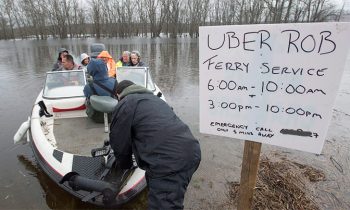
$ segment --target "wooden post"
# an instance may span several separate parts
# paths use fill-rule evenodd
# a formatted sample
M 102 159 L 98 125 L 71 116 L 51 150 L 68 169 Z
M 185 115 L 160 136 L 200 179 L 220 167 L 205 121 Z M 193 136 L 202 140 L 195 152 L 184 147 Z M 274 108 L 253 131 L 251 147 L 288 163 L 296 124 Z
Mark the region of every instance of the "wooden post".
M 261 143 L 249 141 L 245 141 L 243 159 L 242 163 L 241 176 L 239 193 L 238 206 L 238 210 L 248 210 L 252 209 L 252 205 L 254 189 L 256 184 L 257 174 L 259 166 L 259 162 L 261 147 Z

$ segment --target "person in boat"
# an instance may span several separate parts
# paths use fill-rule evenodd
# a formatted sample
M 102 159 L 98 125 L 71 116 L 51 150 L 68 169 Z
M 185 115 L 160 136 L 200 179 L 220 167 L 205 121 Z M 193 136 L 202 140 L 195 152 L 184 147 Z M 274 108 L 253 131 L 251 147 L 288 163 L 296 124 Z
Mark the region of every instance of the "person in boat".
M 92 78 L 92 80 L 87 84 L 85 86 L 83 91 L 85 96 L 88 98 L 93 94 L 103 96 L 114 96 L 114 88 L 116 84 L 116 79 L 109 77 L 108 76 L 108 72 L 106 64 L 102 60 L 98 59 L 91 59 L 87 67 L 87 71 Z
M 128 51 L 123 51 L 121 58 L 120 58 L 116 64 L 117 69 L 119 67 L 126 66 L 130 66 L 130 54 L 132 54 Z
M 81 65 L 85 67 L 89 64 L 90 60 L 90 56 L 85 53 L 82 53 L 80 56 Z
M 59 71 L 62 67 L 62 60 L 63 56 L 64 56 L 70 53 L 68 51 L 66 48 L 59 48 L 58 52 L 58 54 L 59 52 L 57 61 L 54 65 L 52 71 Z
M 69 74 L 57 74 L 56 78 L 57 78 L 56 84 L 57 83 L 61 83 L 61 85 L 75 85 L 84 84 L 84 81 L 81 81 L 81 77 L 78 76 L 74 74 L 76 73 L 71 73 Z M 54 70 L 57 71 L 63 71 L 78 70 L 82 69 L 82 67 L 74 62 L 74 59 L 72 55 L 68 54 L 62 56 L 62 65 L 60 69 Z
M 130 55 L 131 63 L 130 62 L 131 66 L 145 66 L 145 63 L 141 61 L 141 57 L 139 51 L 132 51 Z
M 59 70 L 77 70 L 82 69 L 81 65 L 75 63 L 74 60 L 73 56 L 69 54 L 67 54 L 62 57 L 62 68 Z
M 102 59 L 105 63 L 107 65 L 108 71 L 108 76 L 111 77 L 115 78 L 116 76 L 116 64 L 114 60 L 110 54 L 107 51 L 103 50 L 105 51 L 101 51 L 101 52 L 97 57 L 98 59 Z
M 138 167 L 146 171 L 146 179 L 149 190 L 148 195 L 148 209 L 183 209 L 183 202 L 185 192 L 193 174 L 197 169 L 200 163 L 201 157 L 201 152 L 198 140 L 194 138 L 188 126 L 179 119 L 169 105 L 147 89 L 132 82 L 127 80 L 123 80 L 116 86 L 116 94 L 119 101 L 113 113 L 112 121 L 110 127 L 110 144 L 116 157 L 117 163 L 123 169 L 127 169 L 133 167 L 132 154 L 134 154 Z

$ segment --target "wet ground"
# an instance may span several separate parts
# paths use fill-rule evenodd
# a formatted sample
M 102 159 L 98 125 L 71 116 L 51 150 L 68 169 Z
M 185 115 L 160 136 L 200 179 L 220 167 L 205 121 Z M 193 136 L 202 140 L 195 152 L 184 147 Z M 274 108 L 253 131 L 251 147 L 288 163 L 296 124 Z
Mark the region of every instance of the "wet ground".
M 185 197 L 185 209 L 222 209 L 222 205 L 227 202 L 228 182 L 239 181 L 240 175 L 244 141 L 202 134 L 199 133 L 199 96 L 198 47 L 197 39 L 184 38 L 172 39 L 148 39 L 138 38 L 136 39 L 105 39 L 99 40 L 85 39 L 34 41 L 36 40 L 0 41 L 0 94 L 1 98 L 0 115 L 0 203 L 1 209 L 71 209 L 94 208 L 73 198 L 54 184 L 38 166 L 28 144 L 13 145 L 13 136 L 21 123 L 25 121 L 30 112 L 32 105 L 44 82 L 45 72 L 50 70 L 57 56 L 56 49 L 60 47 L 65 47 L 77 55 L 83 52 L 88 52 L 88 46 L 94 42 L 103 42 L 115 59 L 124 50 L 132 50 L 137 49 L 142 53 L 142 58 L 151 68 L 153 79 L 162 90 L 168 102 L 183 121 L 187 123 L 196 137 L 200 140 L 202 152 L 202 162 L 191 182 Z M 321 209 L 350 209 L 350 148 L 349 144 L 350 122 L 350 57 L 348 56 L 347 64 L 333 112 L 332 120 L 322 154 L 318 155 L 267 145 L 262 146 L 262 155 L 276 156 L 283 156 L 291 160 L 310 165 L 325 172 L 326 180 L 310 185 L 310 190 L 316 202 Z M 144 209 L 146 205 L 146 192 L 124 208 Z

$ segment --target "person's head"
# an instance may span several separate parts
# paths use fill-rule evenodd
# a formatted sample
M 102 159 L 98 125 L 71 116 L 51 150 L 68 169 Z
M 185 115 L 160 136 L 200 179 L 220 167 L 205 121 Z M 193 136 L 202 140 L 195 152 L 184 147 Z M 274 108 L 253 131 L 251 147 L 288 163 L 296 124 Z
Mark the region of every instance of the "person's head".
M 105 64 L 106 63 L 107 64 L 110 58 L 111 60 L 112 58 L 112 56 L 107 52 L 109 51 L 101 51 L 101 53 L 96 57 L 99 59 L 103 60 Z
M 122 80 L 124 81 L 119 82 L 115 89 L 115 95 L 117 95 L 119 101 L 120 100 L 121 100 L 120 96 L 121 94 L 124 90 L 126 88 L 132 85 L 133 85 L 135 84 L 131 81 L 127 80 Z
M 65 48 L 59 48 L 58 53 L 59 51 L 58 60 L 61 61 L 62 61 L 63 56 L 67 55 L 68 54 L 69 54 L 68 50 Z
M 141 58 L 140 55 L 139 51 L 132 51 L 130 55 L 132 65 L 137 65 L 140 61 Z
M 68 55 L 64 55 L 62 58 L 62 65 L 65 70 L 70 70 L 74 69 L 74 60 L 72 56 L 73 55 L 66 54 Z
M 122 62 L 125 63 L 129 63 L 130 61 L 130 52 L 128 51 L 124 51 L 122 54 Z
M 108 72 L 106 64 L 100 59 L 91 59 L 87 67 L 87 72 L 92 76 L 94 80 L 103 80 L 108 79 Z
M 85 53 L 82 53 L 80 56 L 81 64 L 85 66 L 87 66 L 90 61 L 90 57 Z

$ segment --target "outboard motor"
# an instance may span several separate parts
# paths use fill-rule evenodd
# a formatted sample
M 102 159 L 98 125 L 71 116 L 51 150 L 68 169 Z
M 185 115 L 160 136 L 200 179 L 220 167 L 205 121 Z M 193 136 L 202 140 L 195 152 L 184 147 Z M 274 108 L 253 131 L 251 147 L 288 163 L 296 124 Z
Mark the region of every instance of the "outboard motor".
M 120 190 L 110 183 L 100 180 L 95 180 L 80 176 L 78 173 L 74 172 L 69 172 L 64 176 L 60 182 L 60 184 L 62 184 L 67 181 L 68 181 L 69 186 L 75 191 L 82 190 L 90 192 L 98 192 L 103 195 L 103 203 L 107 205 L 112 203 L 118 194 Z

